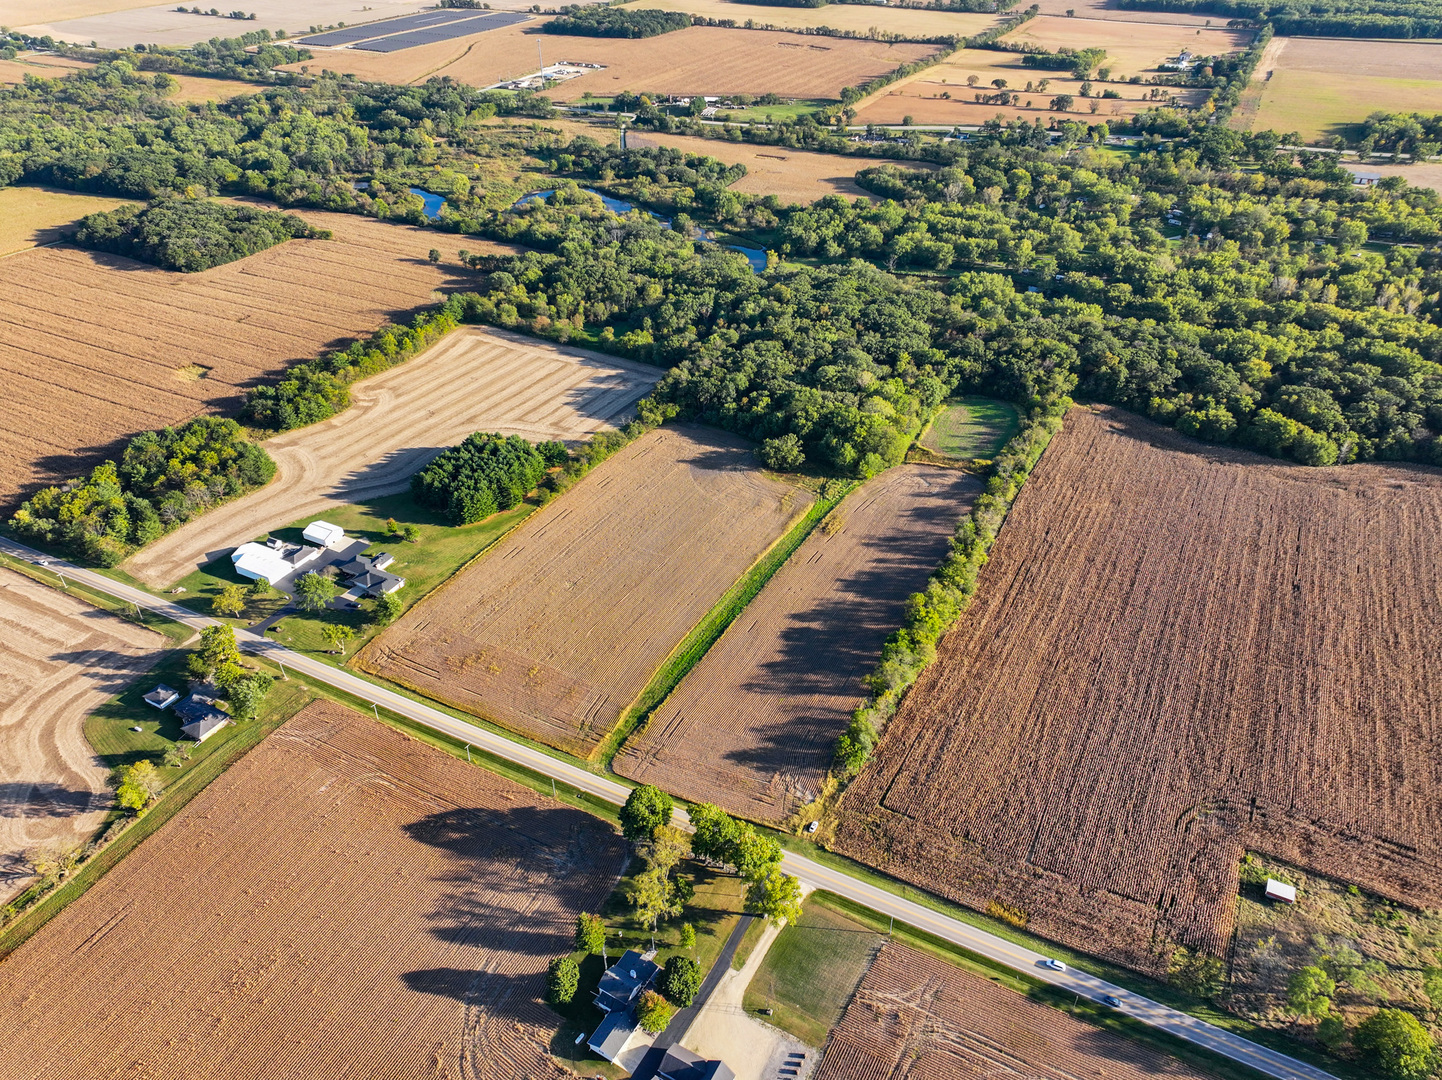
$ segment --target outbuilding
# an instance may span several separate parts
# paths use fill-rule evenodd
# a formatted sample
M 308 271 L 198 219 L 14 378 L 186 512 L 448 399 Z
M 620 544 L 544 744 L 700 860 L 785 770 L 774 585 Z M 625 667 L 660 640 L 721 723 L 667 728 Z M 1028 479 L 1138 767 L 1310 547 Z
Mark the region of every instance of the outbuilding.
M 1278 901 L 1290 904 L 1295 904 L 1297 899 L 1297 892 L 1295 886 L 1268 877 L 1264 891 L 1266 897 L 1271 900 Z
M 344 531 L 341 527 L 323 521 L 317 520 L 306 527 L 302 535 L 305 540 L 320 547 L 334 549 L 344 546 L 346 539 Z
M 158 684 L 153 690 L 144 695 L 143 699 L 148 705 L 163 711 L 180 699 L 180 693 L 164 684 Z

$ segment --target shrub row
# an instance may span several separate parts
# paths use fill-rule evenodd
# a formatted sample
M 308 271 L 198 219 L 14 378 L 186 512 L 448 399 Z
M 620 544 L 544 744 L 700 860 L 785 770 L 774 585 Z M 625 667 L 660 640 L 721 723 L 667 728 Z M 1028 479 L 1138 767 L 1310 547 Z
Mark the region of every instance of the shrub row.
M 1060 429 L 1062 418 L 1071 401 L 1063 395 L 1038 400 L 1018 434 L 1009 441 L 991 464 L 986 490 L 956 530 L 950 553 L 931 577 L 924 592 L 913 594 L 908 600 L 904 625 L 887 639 L 877 669 L 866 679 L 869 695 L 835 745 L 835 769 L 844 777 L 854 776 L 866 763 L 886 722 L 893 716 L 905 692 L 935 657 L 936 643 L 968 608 L 975 591 L 978 574 L 1016 496 L 1053 435 Z

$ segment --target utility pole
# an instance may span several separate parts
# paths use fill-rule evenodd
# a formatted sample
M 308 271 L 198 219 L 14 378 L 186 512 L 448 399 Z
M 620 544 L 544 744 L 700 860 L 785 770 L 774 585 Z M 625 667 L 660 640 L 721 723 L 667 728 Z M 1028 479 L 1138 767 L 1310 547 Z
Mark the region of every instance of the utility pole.
M 379 721 L 378 710 L 376 705 L 373 701 L 373 712 L 377 721 Z
M 470 748 L 469 744 L 466 744 L 466 754 L 468 763 L 472 763 L 470 752 Z

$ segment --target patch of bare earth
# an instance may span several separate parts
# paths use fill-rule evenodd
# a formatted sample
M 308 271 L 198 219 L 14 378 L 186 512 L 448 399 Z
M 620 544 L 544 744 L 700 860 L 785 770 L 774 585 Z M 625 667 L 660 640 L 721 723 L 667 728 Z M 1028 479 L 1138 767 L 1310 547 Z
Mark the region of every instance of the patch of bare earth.
M 461 328 L 407 363 L 354 385 L 350 409 L 322 423 L 270 438 L 264 445 L 279 467 L 275 479 L 263 488 L 200 517 L 134 555 L 124 569 L 155 588 L 165 587 L 246 540 L 334 507 L 407 490 L 411 475 L 442 449 L 479 430 L 521 435 L 533 441 L 560 440 L 578 441 L 613 426 L 660 377 L 660 369 L 491 329 Z
M 1153 1080 L 1158 1077 L 1201 1079 L 1206 1076 L 1148 1047 L 1093 1026 L 921 952 L 892 943 L 882 948 L 826 1046 L 815 1080 L 961 1080 L 1013 1076 L 1037 1080 L 1072 1080 L 1079 1077 L 1105 1077 L 1109 1080 Z
M 1018 498 L 984 570 L 972 609 L 940 643 L 936 660 L 911 690 L 871 761 L 841 801 L 837 848 L 869 864 L 982 910 L 994 899 L 1025 911 L 1033 929 L 1049 937 L 1148 971 L 1164 966 L 1170 941 L 1220 954 L 1231 936 L 1242 850 L 1260 852 L 1418 907 L 1442 906 L 1442 706 L 1431 680 L 1435 598 L 1442 593 L 1442 564 L 1430 556 L 1430 538 L 1442 534 L 1442 472 L 1420 467 L 1366 465 L 1314 469 L 1202 444 L 1118 409 L 1075 409 Z
M 710 801 L 751 819 L 778 821 L 817 796 L 832 759 L 834 744 L 863 698 L 862 678 L 873 670 L 886 637 L 902 622 L 906 597 L 920 589 L 947 552 L 953 531 L 981 487 L 975 477 L 957 470 L 907 464 L 887 471 L 851 495 L 814 531 L 650 719 L 647 729 L 629 741 L 614 766 L 623 776 L 659 786 L 692 801 Z
M 87 841 L 101 823 L 110 801 L 105 794 L 107 773 L 83 735 L 85 717 L 155 664 L 167 642 L 160 636 L 14 572 L 0 568 L 0 738 L 0 902 L 25 886 L 29 879 L 18 858 L 31 847 Z
M 586 756 L 607 735 L 667 657 L 735 581 L 765 553 L 812 501 L 809 493 L 766 476 L 757 466 L 749 442 L 705 427 L 668 426 L 646 435 L 601 465 L 407 613 L 362 651 L 355 664 L 370 672 L 559 748 Z
M 6 1079 L 139 1076 L 199 1080 L 265 1077 L 484 1080 L 519 1077 L 558 1080 L 568 1075 L 546 1052 L 558 1019 L 542 1002 L 548 960 L 569 950 L 577 913 L 595 909 L 613 887 L 627 856 L 612 827 L 329 702 L 315 702 L 223 774 L 166 825 L 0 965 L 0 1036 L 26 1053 L 7 1057 Z

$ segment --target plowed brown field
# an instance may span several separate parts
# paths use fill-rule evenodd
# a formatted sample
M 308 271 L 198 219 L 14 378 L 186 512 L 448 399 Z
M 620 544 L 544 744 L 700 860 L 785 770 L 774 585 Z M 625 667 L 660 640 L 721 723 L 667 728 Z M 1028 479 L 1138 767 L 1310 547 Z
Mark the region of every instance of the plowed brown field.
M 84 721 L 91 712 L 155 663 L 167 644 L 158 634 L 96 609 L 72 597 L 7 569 L 0 572 L 0 741 L 0 904 L 29 881 L 16 858 L 31 846 L 86 841 L 99 826 L 111 801 L 106 794 L 107 772 L 84 737 Z
M 279 467 L 275 479 L 261 489 L 202 516 L 138 552 L 124 564 L 127 571 L 152 587 L 163 588 L 233 548 L 243 538 L 257 536 L 335 507 L 408 490 L 410 477 L 438 452 L 478 430 L 518 434 L 535 441 L 554 439 L 578 441 L 607 428 L 649 390 L 662 373 L 660 369 L 495 330 L 467 327 L 454 332 L 416 358 L 354 386 L 351 408 L 325 422 L 272 437 L 264 445 Z
M 1442 565 L 1431 553 L 1442 532 L 1442 471 L 1371 465 L 1313 469 L 1203 445 L 1122 411 L 1074 409 L 1010 512 L 969 614 L 941 643 L 937 660 L 915 684 L 870 764 L 841 801 L 838 847 L 861 860 L 975 907 L 997 898 L 1024 909 L 1038 933 L 1155 971 L 1170 940 L 1219 953 L 1231 934 L 1240 855 L 1245 847 L 1421 907 L 1442 903 L 1442 704 L 1432 676 Z
M 482 87 L 538 71 L 538 42 L 548 64 L 564 60 L 604 65 L 603 70 L 563 82 L 547 94 L 556 100 L 575 101 L 587 93 L 608 97 L 623 90 L 669 94 L 775 93 L 804 98 L 837 98 L 844 86 L 862 83 L 936 51 L 936 45 L 888 44 L 864 40 L 710 27 L 692 27 L 648 39 L 622 39 L 543 34 L 534 21 L 485 33 L 389 53 L 317 49 L 307 67 L 322 67 L 372 80 L 406 84 L 440 76 Z
M 242 388 L 290 363 L 375 330 L 388 318 L 431 302 L 436 288 L 468 281 L 430 264 L 425 255 L 436 242 L 435 233 L 348 215 L 305 212 L 302 217 L 335 233 L 332 241 L 296 240 L 200 274 L 171 273 L 125 259 L 61 246 L 25 251 L 5 259 L 5 288 L 0 300 L 0 375 L 6 383 L 6 421 L 0 429 L 0 507 L 44 482 L 70 477 L 116 450 L 117 441 L 136 432 L 182 421 L 200 413 L 237 407 Z
M 237 1078 L 555 1078 L 569 1076 L 546 1053 L 557 1020 L 541 1002 L 547 960 L 568 950 L 577 912 L 595 909 L 616 882 L 627 855 L 611 827 L 330 703 L 317 701 L 212 783 L 175 818 L 0 965 L 0 1038 L 26 1052 L 7 1055 L 0 1072 L 7 1080 L 78 1077 Z
M 951 534 L 981 486 L 973 476 L 954 470 L 907 464 L 887 471 L 844 500 L 827 523 L 814 531 L 656 712 L 644 734 L 630 740 L 614 766 L 623 776 L 659 786 L 692 801 L 708 801 L 755 820 L 780 820 L 816 797 L 831 762 L 834 744 L 863 698 L 861 678 L 873 669 L 885 639 L 902 620 L 905 598 L 922 587 L 947 552 Z
M 487 553 L 411 609 L 358 656 L 358 667 L 560 748 L 587 756 L 608 733 L 670 653 L 728 589 L 810 505 L 810 493 L 768 478 L 757 469 L 748 442 L 715 430 L 670 425 L 640 438 L 531 518 Z
M 1154 1080 L 1158 1077 L 1201 1079 L 1206 1076 L 1154 1050 L 1095 1027 L 916 950 L 890 943 L 879 953 L 826 1046 L 815 1080 L 984 1080 L 1013 1076 L 1030 1080 L 1075 1080 L 1082 1077 L 1104 1077 L 1110 1080 Z

